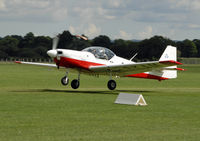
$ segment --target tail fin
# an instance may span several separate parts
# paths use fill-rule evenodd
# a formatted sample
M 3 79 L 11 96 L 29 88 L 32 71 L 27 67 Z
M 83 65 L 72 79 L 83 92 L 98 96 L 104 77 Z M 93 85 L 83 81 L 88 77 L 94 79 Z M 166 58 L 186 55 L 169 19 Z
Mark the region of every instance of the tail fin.
M 176 71 L 177 66 L 173 66 L 169 67 L 163 68 L 163 70 L 157 71 L 158 70 L 150 72 L 149 72 L 150 74 L 161 77 L 169 79 L 177 78 L 177 69 Z M 172 46 L 168 45 L 163 53 L 160 58 L 159 61 L 177 61 L 177 48 Z
M 177 61 L 177 51 L 176 47 L 175 47 L 168 45 L 160 58 L 159 61 L 169 61 L 170 60 Z

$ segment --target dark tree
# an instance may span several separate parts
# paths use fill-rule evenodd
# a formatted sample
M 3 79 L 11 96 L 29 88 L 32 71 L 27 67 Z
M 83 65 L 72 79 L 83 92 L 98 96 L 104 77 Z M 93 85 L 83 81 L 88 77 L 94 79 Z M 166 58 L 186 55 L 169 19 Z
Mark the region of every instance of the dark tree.
M 35 38 L 33 33 L 31 32 L 29 32 L 29 34 L 28 32 L 20 42 L 19 44 L 19 48 L 34 48 L 34 40 Z
M 111 42 L 109 37 L 104 35 L 100 35 L 100 36 L 94 38 L 92 42 L 92 45 L 95 46 L 100 46 L 110 48 Z
M 187 39 L 182 42 L 178 42 L 177 45 L 179 49 L 181 52 L 181 56 L 184 57 L 196 57 L 198 52 L 197 49 L 196 45 L 191 41 Z
M 37 53 L 34 51 L 32 50 L 34 49 L 23 48 L 19 50 L 21 51 L 18 53 L 19 58 L 20 57 L 33 58 L 41 58 L 41 56 Z
M 197 57 L 200 57 L 200 40 L 196 39 L 192 41 L 195 43 L 195 44 L 197 48 L 198 54 L 197 52 Z
M 35 47 L 42 46 L 48 49 L 51 49 L 52 43 L 52 39 L 49 37 L 42 36 L 38 36 L 34 38 L 34 45 Z
M 60 40 L 59 38 L 58 48 L 69 48 L 69 46 L 73 40 L 74 36 L 68 31 L 64 31 L 63 33 L 59 35 Z
M 165 49 L 167 45 L 175 45 L 175 41 L 174 43 L 172 40 L 165 38 L 164 38 L 161 36 L 155 36 L 149 39 L 146 39 L 140 42 L 138 46 L 139 46 L 140 51 L 138 56 L 140 60 L 141 59 L 156 60 L 160 57 L 162 53 Z
M 69 46 L 70 49 L 79 50 L 79 51 L 87 47 L 91 46 L 90 42 L 87 40 L 81 39 L 74 37 L 73 40 Z
M 22 36 L 16 35 L 11 35 L 11 37 L 16 39 L 20 42 L 23 38 Z
M 112 43 L 111 49 L 115 54 L 121 57 L 128 58 L 129 51 L 127 49 L 128 47 L 125 40 L 119 39 L 115 40 L 114 39 L 113 45 Z
M 8 55 L 9 56 L 16 57 L 18 52 L 18 45 L 19 41 L 16 39 L 10 36 L 7 36 L 3 38 L 0 42 L 0 47 L 1 51 L 2 51 Z
M 196 39 L 192 41 L 187 39 L 183 41 L 175 42 L 167 38 L 160 36 L 155 36 L 151 38 L 136 42 L 132 41 L 119 39 L 111 41 L 109 37 L 104 35 L 100 35 L 92 40 L 85 40 L 72 35 L 69 31 L 63 31 L 62 34 L 59 34 L 60 39 L 58 44 L 58 48 L 64 48 L 77 50 L 81 50 L 87 47 L 92 46 L 101 46 L 109 48 L 113 51 L 119 56 L 129 59 L 136 53 L 138 53 L 136 60 L 144 61 L 147 60 L 157 60 L 165 49 L 167 45 L 172 45 L 178 47 L 178 56 L 185 57 L 200 57 L 200 40 Z M 0 58 L 17 57 L 40 58 L 48 58 L 47 51 L 52 48 L 52 38 L 44 36 L 37 36 L 35 37 L 33 33 L 29 31 L 24 37 L 16 35 L 6 36 L 2 38 L 0 36 Z M 81 35 L 84 36 L 86 35 Z
M 3 51 L 0 50 L 0 58 L 5 58 L 9 57 L 8 54 Z

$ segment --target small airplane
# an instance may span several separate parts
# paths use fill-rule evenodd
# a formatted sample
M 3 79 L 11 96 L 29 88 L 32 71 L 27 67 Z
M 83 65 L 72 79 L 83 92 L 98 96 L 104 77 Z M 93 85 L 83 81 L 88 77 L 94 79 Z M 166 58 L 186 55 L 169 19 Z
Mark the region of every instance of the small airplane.
M 53 40 L 52 50 L 47 51 L 47 54 L 53 59 L 56 64 L 52 64 L 40 63 L 30 62 L 16 61 L 16 63 L 23 64 L 27 64 L 43 66 L 56 67 L 59 69 L 61 67 L 67 69 L 65 76 L 61 80 L 62 85 L 68 85 L 69 81 L 68 76 L 68 72 L 69 72 L 68 68 L 78 70 L 78 79 L 71 80 L 71 88 L 75 89 L 79 88 L 80 84 L 80 74 L 82 73 L 96 76 L 103 75 L 108 75 L 109 79 L 107 86 L 110 90 L 114 90 L 116 87 L 116 81 L 112 79 L 113 76 L 118 77 L 131 77 L 151 79 L 155 79 L 160 81 L 163 80 L 172 79 L 177 77 L 177 70 L 185 70 L 181 68 L 177 68 L 177 65 L 181 65 L 183 63 L 177 62 L 177 51 L 176 47 L 168 45 L 158 61 L 138 62 L 133 62 L 132 60 L 135 56 L 135 55 L 129 60 L 118 56 L 107 48 L 98 46 L 93 46 L 86 48 L 81 51 L 72 50 L 68 49 L 57 49 L 59 38 L 57 35 Z M 76 36 L 85 40 L 87 38 L 80 36 Z

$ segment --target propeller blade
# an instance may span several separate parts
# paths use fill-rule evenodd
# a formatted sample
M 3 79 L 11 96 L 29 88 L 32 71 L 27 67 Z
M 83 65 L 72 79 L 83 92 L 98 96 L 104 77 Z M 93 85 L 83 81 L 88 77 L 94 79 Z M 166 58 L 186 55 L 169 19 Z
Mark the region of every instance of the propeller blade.
M 58 62 L 56 63 L 57 67 L 58 70 L 60 66 L 60 58 L 61 60 L 60 56 L 62 51 L 56 50 L 57 51 L 57 55 L 56 58 Z
M 84 40 L 88 40 L 88 38 L 84 36 L 78 35 L 74 35 L 78 38 L 80 38 Z
M 53 43 L 52 48 L 54 51 L 57 47 L 59 40 L 59 36 L 58 38 L 57 36 L 53 38 Z

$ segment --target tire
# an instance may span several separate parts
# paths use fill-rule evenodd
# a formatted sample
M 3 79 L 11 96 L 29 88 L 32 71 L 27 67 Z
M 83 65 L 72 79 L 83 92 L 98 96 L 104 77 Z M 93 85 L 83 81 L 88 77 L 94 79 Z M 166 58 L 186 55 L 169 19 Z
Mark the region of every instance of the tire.
M 116 82 L 113 80 L 109 80 L 107 84 L 107 85 L 110 90 L 114 90 L 116 87 Z
M 75 79 L 71 82 L 71 86 L 73 89 L 77 89 L 78 88 L 80 84 L 78 80 L 76 79 Z
M 68 85 L 69 81 L 69 80 L 66 76 L 62 78 L 61 81 L 62 85 Z

